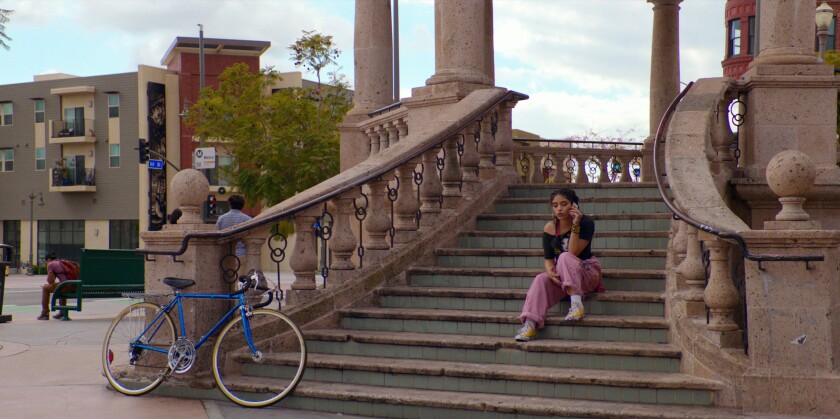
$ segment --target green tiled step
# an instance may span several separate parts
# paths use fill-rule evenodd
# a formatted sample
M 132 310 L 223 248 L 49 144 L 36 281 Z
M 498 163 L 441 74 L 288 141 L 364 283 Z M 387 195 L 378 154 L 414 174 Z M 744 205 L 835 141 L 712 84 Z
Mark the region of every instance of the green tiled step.
M 400 332 L 429 333 L 513 337 L 521 326 L 517 313 L 508 313 L 456 310 L 430 309 L 357 308 L 338 310 L 342 317 L 341 323 L 343 329 Z M 668 322 L 663 317 L 587 315 L 582 321 L 564 321 L 564 315 L 549 314 L 545 328 L 538 331 L 538 338 L 547 339 L 587 340 L 617 342 L 667 343 Z
M 494 268 L 448 268 L 436 267 L 416 267 L 408 270 L 411 285 L 422 287 L 496 288 L 513 289 L 528 289 L 535 276 L 542 272 L 542 269 Z M 664 271 L 655 270 L 603 269 L 602 274 L 602 282 L 607 291 L 626 291 L 663 292 L 665 288 Z
M 468 248 L 527 249 L 541 249 L 543 232 L 539 231 L 465 231 L 459 237 L 459 247 Z M 668 231 L 596 231 L 595 237 L 592 244 L 592 249 L 666 249 L 668 244 Z
M 598 231 L 669 231 L 672 215 L 665 213 L 656 213 L 654 214 L 588 214 L 595 221 L 597 237 Z M 481 214 L 476 217 L 477 221 L 477 230 L 488 231 L 532 231 L 541 232 L 550 220 L 550 214 Z
M 392 308 L 450 309 L 465 310 L 512 312 L 521 312 L 527 291 L 523 289 L 431 288 L 407 287 L 386 287 L 378 290 L 380 307 Z M 587 314 L 645 316 L 664 316 L 664 298 L 660 293 L 609 291 L 604 293 L 587 295 L 585 305 Z M 569 308 L 569 301 L 565 300 L 548 311 L 555 314 L 566 313 Z
M 376 357 L 418 359 L 441 361 L 526 365 L 568 368 L 577 368 L 680 373 L 680 351 L 675 347 L 665 344 L 609 342 L 585 342 L 547 339 L 523 343 L 517 342 L 509 337 L 473 336 L 465 340 L 463 336 L 419 333 L 400 333 L 369 331 L 337 330 L 316 330 L 305 332 L 308 352 Z
M 586 214 L 617 213 L 671 213 L 660 197 L 594 197 L 592 198 L 580 198 L 580 209 Z M 497 200 L 494 205 L 494 214 L 537 214 L 550 216 L 551 208 L 547 198 L 508 198 Z
M 435 251 L 438 266 L 444 267 L 479 267 L 502 268 L 532 268 L 539 269 L 544 267 L 544 254 L 542 249 L 474 249 L 446 248 Z M 593 252 L 600 262 L 602 268 L 615 269 L 665 269 L 666 250 L 642 249 L 619 250 L 613 249 L 600 249 Z
M 434 390 L 441 389 L 454 392 L 484 393 L 529 396 L 534 395 L 569 399 L 640 403 L 670 404 L 708 406 L 713 403 L 714 392 L 721 388 L 719 383 L 682 374 L 649 372 L 540 367 L 510 364 L 479 364 L 464 362 L 453 362 L 320 354 L 309 354 L 303 380 L 310 381 Z M 295 357 L 283 355 L 260 364 L 244 364 L 243 375 L 269 377 L 288 377 L 296 370 L 283 364 L 296 362 Z
M 567 187 L 573 188 L 580 199 L 595 197 L 652 197 L 661 198 L 655 182 L 646 182 L 644 183 L 580 184 L 523 184 L 510 186 L 508 190 L 510 198 L 539 198 L 547 200 L 552 191 Z
M 515 419 L 555 418 L 561 419 L 602 418 L 648 419 L 653 417 L 665 419 L 680 419 L 688 417 L 700 419 L 734 419 L 743 417 L 739 411 L 714 407 L 594 401 L 543 397 L 537 395 L 517 396 L 498 394 L 468 393 L 455 393 L 442 390 L 428 390 L 309 381 L 304 380 L 296 387 L 295 392 L 274 405 L 284 408 L 400 419 L 406 418 Z M 154 393 L 161 395 L 228 401 L 219 390 L 185 386 L 173 381 L 163 383 Z M 227 383 L 235 387 L 253 386 L 254 381 L 270 385 L 272 380 L 253 377 L 244 377 L 238 382 L 232 378 Z M 207 384 L 212 387 L 212 379 L 207 379 Z M 543 394 L 547 394 L 547 387 L 543 387 Z

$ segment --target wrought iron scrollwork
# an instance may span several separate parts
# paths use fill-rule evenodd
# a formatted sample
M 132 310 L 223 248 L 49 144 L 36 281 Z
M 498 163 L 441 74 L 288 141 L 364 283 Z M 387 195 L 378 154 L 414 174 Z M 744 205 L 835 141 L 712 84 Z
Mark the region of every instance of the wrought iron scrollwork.
M 731 102 L 727 109 L 730 116 L 729 121 L 731 125 L 735 127 L 735 139 L 732 144 L 731 147 L 736 164 L 737 165 L 741 154 L 740 145 L 740 128 L 745 122 L 746 107 L 745 103 L 738 98 Z
M 399 177 L 395 176 L 396 184 L 394 188 L 391 188 L 389 184 L 386 184 L 387 193 L 387 197 L 390 202 L 390 211 L 391 225 L 389 230 L 390 242 L 392 249 L 394 245 L 395 229 L 395 210 L 394 208 L 395 202 L 398 198 L 398 191 L 400 184 Z
M 590 181 L 594 181 L 599 170 L 598 163 L 593 156 L 589 158 L 589 159 L 585 161 L 585 165 L 587 169 Z
M 361 185 L 359 188 L 360 198 L 353 200 L 354 210 L 354 215 L 359 222 L 359 244 L 357 249 L 357 253 L 359 257 L 359 269 L 363 268 L 363 258 L 365 253 L 365 249 L 363 245 L 363 238 L 364 234 L 362 234 L 363 230 L 363 222 L 367 215 L 367 211 L 369 206 L 369 200 L 367 196 L 363 191 Z M 365 205 L 361 206 L 356 202 L 362 198 Z
M 523 152 L 518 159 L 523 175 L 527 181 L 528 176 L 530 169 L 530 162 L 527 156 L 526 156 Z
M 325 288 L 329 272 L 329 248 L 326 243 L 331 239 L 334 221 L 334 217 L 328 210 L 326 201 L 323 207 L 321 216 L 316 221 L 313 227 L 317 239 L 321 241 L 321 276 L 322 274 Z
M 226 283 L 231 284 L 235 282 L 238 278 L 238 273 L 241 266 L 241 261 L 235 254 L 235 252 L 237 241 L 231 241 L 229 244 L 229 251 L 219 262 L 220 269 L 223 274 L 223 279 Z
M 463 134 L 459 134 L 459 140 L 456 140 L 457 151 L 459 164 L 461 164 L 461 159 L 464 153 L 466 140 L 464 135 Z
M 475 145 L 476 151 L 478 151 L 478 147 L 481 140 L 480 138 L 481 136 L 481 122 L 484 118 L 480 118 L 473 133 L 473 138 Z
M 610 161 L 612 162 L 610 165 L 612 172 L 610 179 L 612 182 L 616 182 L 621 175 L 623 167 L 621 163 L 617 158 L 617 156 L 613 156 Z
M 639 157 L 634 157 L 629 164 L 632 169 L 634 177 L 636 182 L 640 182 L 641 181 L 640 177 L 641 175 L 641 162 Z
M 446 153 L 445 148 L 441 142 L 440 147 L 440 155 L 436 156 L 436 167 L 438 171 L 438 179 L 442 181 L 443 177 L 442 175 L 445 167 L 445 157 Z M 439 203 L 441 210 L 442 208 L 444 199 L 441 187 L 441 193 L 439 196 Z
M 424 179 L 425 166 L 422 162 L 418 165 L 419 167 L 419 173 L 416 168 L 413 172 L 413 180 L 417 188 L 417 201 L 418 203 L 422 202 L 421 199 L 420 189 Z M 423 214 L 419 206 L 415 214 L 416 225 L 419 230 L 422 215 Z
M 572 155 L 569 155 L 569 156 L 565 163 L 566 172 L 568 175 L 568 183 L 572 183 L 574 178 L 575 169 L 577 165 L 577 163 L 574 159 Z

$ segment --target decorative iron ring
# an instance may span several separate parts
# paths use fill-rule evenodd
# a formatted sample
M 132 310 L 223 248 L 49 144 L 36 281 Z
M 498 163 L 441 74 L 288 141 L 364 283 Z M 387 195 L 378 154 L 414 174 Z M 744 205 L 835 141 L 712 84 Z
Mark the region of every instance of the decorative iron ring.
M 543 165 L 544 168 L 550 170 L 554 168 L 554 162 L 550 155 L 550 154 L 546 156 L 546 159 Z
M 360 192 L 361 198 L 365 199 L 364 200 L 364 206 L 358 206 L 357 199 L 353 199 L 354 210 L 355 208 L 354 214 L 357 220 L 361 221 L 366 218 L 366 213 L 369 203 L 368 197 L 362 192 Z
M 495 137 L 498 127 L 498 122 L 499 118 L 498 115 L 498 111 L 496 110 L 491 118 L 491 134 Z
M 233 253 L 229 253 L 220 260 L 220 268 L 223 273 L 223 279 L 226 283 L 231 284 L 235 282 L 238 278 L 238 271 L 241 266 L 241 262 L 239 258 Z M 226 268 L 226 261 L 231 259 L 232 257 L 234 268 Z M 234 249 L 236 244 L 233 244 Z
M 456 140 L 457 150 L 457 152 L 459 159 L 463 156 L 465 148 L 465 137 L 463 134 L 459 134 L 460 140 Z
M 736 99 L 730 103 L 728 107 L 728 112 L 732 115 L 730 119 L 731 122 L 734 126 L 739 127 L 744 124 L 745 117 L 746 105 L 740 99 Z M 737 105 L 738 112 L 735 112 L 735 109 Z
M 388 185 L 386 185 L 387 193 L 387 197 L 389 201 L 394 202 L 398 197 L 398 190 L 400 185 L 400 181 L 398 177 L 396 176 L 395 175 L 396 184 L 394 188 L 392 188 Z
M 270 236 L 268 242 L 269 249 L 271 250 L 270 256 L 272 260 L 276 263 L 282 262 L 285 258 L 285 251 L 287 247 L 288 243 L 287 239 L 279 230 L 279 226 L 275 226 L 278 230 L 278 231 Z M 278 240 L 276 241 L 280 241 L 281 245 L 276 247 L 273 244 L 277 238 L 281 238 L 282 241 Z
M 418 186 L 422 185 L 424 177 L 423 177 L 425 169 L 423 163 L 419 163 L 420 170 L 419 172 L 415 170 L 413 173 L 413 177 L 414 183 Z

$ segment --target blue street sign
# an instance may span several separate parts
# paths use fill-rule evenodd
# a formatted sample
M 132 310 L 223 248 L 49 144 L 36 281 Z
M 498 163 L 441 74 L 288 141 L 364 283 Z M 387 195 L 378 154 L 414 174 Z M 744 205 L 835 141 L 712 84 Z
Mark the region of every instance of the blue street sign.
M 148 168 L 151 169 L 163 169 L 164 164 L 162 160 L 150 159 L 148 161 Z

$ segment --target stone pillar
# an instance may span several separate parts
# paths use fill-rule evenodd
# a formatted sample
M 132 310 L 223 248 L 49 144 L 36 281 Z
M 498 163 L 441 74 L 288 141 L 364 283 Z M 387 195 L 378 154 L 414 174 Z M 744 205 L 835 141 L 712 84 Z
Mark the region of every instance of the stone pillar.
M 369 206 L 363 223 L 369 237 L 365 244 L 365 249 L 375 252 L 390 249 L 390 244 L 387 238 L 391 226 L 390 217 L 390 202 L 387 202 L 385 197 L 388 181 L 384 180 L 370 182 L 368 185 L 369 189 L 368 195 L 369 199 Z
M 741 331 L 739 326 L 734 322 L 733 312 L 739 301 L 739 294 L 734 285 L 730 272 L 729 256 L 730 244 L 720 240 L 715 236 L 703 233 L 703 238 L 709 250 L 709 282 L 704 291 L 704 301 L 710 312 L 708 328 L 717 345 L 722 348 L 729 348 L 742 347 Z
M 369 149 L 369 155 L 372 156 L 378 154 L 380 151 L 379 140 L 379 136 L 374 128 L 368 128 L 365 132 L 366 136 L 368 137 L 370 142 Z
M 494 150 L 493 136 L 491 134 L 491 123 L 486 116 L 480 123 L 480 141 L 478 145 L 478 149 L 480 158 L 479 167 L 479 178 L 482 180 L 487 180 L 495 178 L 495 166 L 493 162 Z
M 422 204 L 420 210 L 422 214 L 421 221 L 421 225 L 427 225 L 436 221 L 437 217 L 441 212 L 441 201 L 442 187 L 437 168 L 438 149 L 434 148 L 425 152 L 423 156 L 424 172 L 423 182 L 420 187 L 421 189 L 421 200 Z
M 681 0 L 648 0 L 653 6 L 654 17 L 653 22 L 650 87 L 649 136 L 644 140 L 642 166 L 642 181 L 654 181 L 652 160 L 653 142 L 660 120 L 670 104 L 680 91 L 679 36 L 679 13 Z
M 334 217 L 334 223 L 331 238 L 327 241 L 332 255 L 332 261 L 330 265 L 330 276 L 329 286 L 334 286 L 339 285 L 346 281 L 356 267 L 352 260 L 356 246 L 357 240 L 351 228 L 351 214 L 353 211 L 353 202 L 355 193 L 347 193 L 330 201 L 328 206 Z
M 444 208 L 454 208 L 457 201 L 461 196 L 461 184 L 462 174 L 457 153 L 457 137 L 452 137 L 444 141 L 444 167 L 441 176 L 441 181 L 443 190 L 442 194 L 444 198 Z
M 541 151 L 536 151 L 531 154 L 533 165 L 529 178 L 529 182 L 535 184 L 540 184 L 544 183 L 544 179 L 542 174 L 543 164 L 543 159 L 545 155 Z
M 684 284 L 681 288 L 686 290 L 680 293 L 680 297 L 686 303 L 685 311 L 689 316 L 696 317 L 705 316 L 705 305 L 703 301 L 706 284 L 705 272 L 702 261 L 702 254 L 697 229 L 693 227 L 686 225 L 686 239 L 687 245 L 686 256 L 676 269 L 678 276 L 678 281 Z
M 749 66 L 751 68 L 764 64 L 815 64 L 820 62 L 814 52 L 815 38 L 815 5 L 808 1 L 794 0 L 776 0 L 772 1 L 762 2 L 760 15 L 759 54 Z
M 575 158 L 578 165 L 578 171 L 576 177 L 575 183 L 580 184 L 584 184 L 589 183 L 588 170 L 587 165 L 587 161 L 589 157 L 585 155 L 576 155 Z
M 348 112 L 343 124 L 339 124 L 340 138 L 341 171 L 343 171 L 363 161 L 368 155 L 377 153 L 366 146 L 366 134 L 359 131 L 355 124 L 368 118 L 367 113 L 393 103 L 393 79 L 391 15 L 390 0 L 355 0 L 354 50 L 354 107 Z
M 416 235 L 417 227 L 416 213 L 420 206 L 414 187 L 414 173 L 417 163 L 413 160 L 396 169 L 399 182 L 398 195 L 397 200 L 394 205 L 395 215 L 395 219 L 394 226 L 397 232 L 395 238 L 395 242 L 405 243 L 413 240 Z
M 317 210 L 309 209 L 296 213 L 294 218 L 296 238 L 289 265 L 294 272 L 295 280 L 291 286 L 290 299 L 290 304 L 296 304 L 312 297 L 316 288 L 315 276 L 318 266 L 316 243 L 316 238 L 312 227 L 318 217 Z
M 436 42 L 435 73 L 425 84 L 432 85 L 455 82 L 462 82 L 483 85 L 493 85 L 493 78 L 485 71 L 493 58 L 488 59 L 487 54 L 492 52 L 492 47 L 487 46 L 488 37 L 492 41 L 492 12 L 486 9 L 492 8 L 492 2 L 485 0 L 435 0 L 435 38 Z M 488 22 L 488 12 L 490 17 Z
M 499 107 L 498 114 L 497 131 L 495 135 L 495 141 L 496 163 L 497 169 L 504 172 L 515 173 L 513 166 L 513 161 L 512 118 L 512 110 L 516 103 L 507 102 Z
M 461 158 L 461 163 L 463 174 L 464 185 L 468 190 L 472 190 L 475 184 L 479 181 L 478 174 L 480 159 L 475 140 L 475 130 L 479 123 L 474 123 L 461 132 L 463 140 L 463 154 Z

